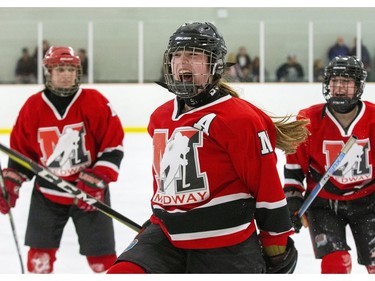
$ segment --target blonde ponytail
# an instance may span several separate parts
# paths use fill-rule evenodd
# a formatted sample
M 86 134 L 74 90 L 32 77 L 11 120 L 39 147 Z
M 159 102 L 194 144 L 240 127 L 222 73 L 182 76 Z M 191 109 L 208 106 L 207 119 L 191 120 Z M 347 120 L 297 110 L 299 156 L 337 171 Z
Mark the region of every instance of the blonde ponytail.
M 288 116 L 278 117 L 269 116 L 273 119 L 277 134 L 276 147 L 282 150 L 286 154 L 291 154 L 295 153 L 297 148 L 300 144 L 306 140 L 310 133 L 306 127 L 310 122 L 308 119 L 304 119 L 292 121 L 289 120 L 294 116 L 288 114 Z

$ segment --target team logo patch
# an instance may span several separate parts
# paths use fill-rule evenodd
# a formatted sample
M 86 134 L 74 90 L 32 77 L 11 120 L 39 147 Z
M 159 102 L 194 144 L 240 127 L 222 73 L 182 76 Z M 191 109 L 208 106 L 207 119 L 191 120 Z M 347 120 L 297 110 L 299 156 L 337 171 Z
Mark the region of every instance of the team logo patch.
M 204 201 L 209 197 L 208 180 L 206 172 L 201 170 L 200 165 L 198 148 L 203 147 L 204 131 L 203 126 L 201 131 L 196 128 L 187 127 L 185 128 L 179 128 L 174 131 L 169 139 L 167 131 L 159 131 L 155 132 L 153 137 L 154 151 L 154 164 L 155 176 L 158 186 L 158 191 L 154 196 L 152 201 L 158 204 L 167 205 L 182 205 L 191 204 Z
M 357 141 L 344 157 L 340 166 L 334 171 L 333 176 L 334 179 L 341 184 L 353 184 L 359 182 L 367 181 L 371 180 L 372 174 L 372 166 L 370 163 L 370 153 L 371 149 L 369 139 L 362 139 Z M 335 157 L 339 154 L 344 144 L 340 141 L 323 141 L 323 152 L 326 158 L 326 169 L 327 171 L 334 161 Z M 350 193 L 354 191 L 354 189 L 348 189 L 347 192 Z

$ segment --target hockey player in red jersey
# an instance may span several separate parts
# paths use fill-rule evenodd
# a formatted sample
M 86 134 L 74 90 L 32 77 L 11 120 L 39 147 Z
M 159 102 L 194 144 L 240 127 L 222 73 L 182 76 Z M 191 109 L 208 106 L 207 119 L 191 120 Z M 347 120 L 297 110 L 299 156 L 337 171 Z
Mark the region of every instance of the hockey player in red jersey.
M 109 269 L 108 273 L 257 273 L 271 272 L 292 273 L 296 264 L 297 253 L 290 237 L 293 232 L 284 195 L 277 170 L 275 149 L 277 130 L 272 120 L 263 112 L 237 95 L 233 90 L 220 79 L 225 66 L 224 58 L 227 51 L 224 39 L 215 26 L 210 23 L 194 23 L 181 25 L 171 37 L 164 58 L 164 84 L 176 97 L 157 108 L 151 115 L 148 130 L 153 140 L 153 195 L 151 201 L 153 215 L 126 250 L 119 256 L 116 264 Z M 293 149 L 295 144 L 304 139 L 306 131 L 302 122 L 289 125 L 296 129 L 287 149 Z
M 311 134 L 305 143 L 299 146 L 295 154 L 287 155 L 287 161 L 285 167 L 285 184 L 284 188 L 293 222 L 297 233 L 302 226 L 301 220 L 296 215 L 308 195 L 334 161 L 343 146 L 352 134 L 358 139 L 341 164 L 335 171 L 333 175 L 325 185 L 307 210 L 306 214 L 315 255 L 316 258 L 321 259 L 321 273 L 350 273 L 352 267 L 350 251 L 346 238 L 346 230 L 349 225 L 354 238 L 358 255 L 358 263 L 366 266 L 369 273 L 375 273 L 375 192 L 374 174 L 375 152 L 373 148 L 375 139 L 375 105 L 369 102 L 361 100 L 367 75 L 362 63 L 355 57 L 335 57 L 325 69 L 323 85 L 323 94 L 327 102 L 309 107 L 300 111 L 298 118 L 310 119 L 309 129 Z M 306 189 L 303 183 L 306 179 Z
M 52 46 L 45 55 L 43 62 L 45 77 L 45 89 L 31 96 L 22 107 L 10 136 L 10 146 L 22 154 L 47 167 L 56 175 L 75 184 L 85 192 L 110 205 L 109 183 L 117 180 L 121 161 L 123 157 L 123 128 L 119 118 L 111 107 L 109 101 L 97 90 L 80 88 L 81 76 L 81 60 L 70 47 L 58 47 Z M 52 273 L 64 227 L 70 217 L 72 218 L 78 237 L 81 255 L 85 255 L 93 272 L 105 272 L 116 259 L 113 223 L 111 218 L 98 211 L 93 207 L 52 185 L 40 178 L 36 178 L 32 195 L 25 242 L 30 248 L 28 252 L 27 268 L 30 273 Z M 34 175 L 10 159 L 7 168 L 2 170 L 8 195 L 8 202 L 4 197 L 0 197 L 0 211 L 5 214 L 9 212 L 9 208 L 15 206 L 22 183 L 32 179 Z

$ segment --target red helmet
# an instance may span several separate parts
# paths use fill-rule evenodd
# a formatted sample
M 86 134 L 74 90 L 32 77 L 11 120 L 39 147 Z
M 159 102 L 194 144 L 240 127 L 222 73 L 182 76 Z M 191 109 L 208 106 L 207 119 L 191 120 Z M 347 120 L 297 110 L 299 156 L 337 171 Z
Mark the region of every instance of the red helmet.
M 53 93 L 59 96 L 68 96 L 74 94 L 78 90 L 81 80 L 82 73 L 81 62 L 79 56 L 75 54 L 73 48 L 60 46 L 62 47 L 51 46 L 44 56 L 43 63 L 45 78 L 45 84 L 48 89 Z M 69 88 L 59 88 L 55 87 L 52 83 L 51 76 L 51 71 L 54 67 L 67 65 L 76 67 L 76 71 L 77 73 L 75 83 Z
M 71 65 L 80 66 L 81 62 L 79 56 L 75 54 L 74 50 L 70 47 L 59 47 L 51 46 L 47 52 L 46 53 L 43 60 L 43 65 L 48 68 L 53 67 L 59 65 Z

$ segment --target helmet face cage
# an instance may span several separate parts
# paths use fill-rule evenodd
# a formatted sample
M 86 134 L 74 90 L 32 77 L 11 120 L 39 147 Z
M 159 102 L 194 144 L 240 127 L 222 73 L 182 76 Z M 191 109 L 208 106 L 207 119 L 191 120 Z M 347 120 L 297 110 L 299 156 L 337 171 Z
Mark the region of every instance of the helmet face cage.
M 197 95 L 204 90 L 213 84 L 216 72 L 217 66 L 217 56 L 213 53 L 204 49 L 197 48 L 193 47 L 187 47 L 183 46 L 167 50 L 164 55 L 164 64 L 163 69 L 164 73 L 164 77 L 170 91 L 183 98 L 188 98 L 193 97 Z M 205 57 L 207 61 L 205 63 L 208 67 L 207 66 L 208 71 L 205 73 L 198 73 L 194 72 L 193 61 L 191 64 L 192 66 L 188 68 L 193 70 L 191 73 L 179 74 L 175 68 L 174 70 L 173 59 L 174 55 L 179 52 L 190 52 L 193 54 L 198 53 L 202 53 Z M 205 81 L 200 83 L 196 81 Z M 182 64 L 180 68 L 183 68 Z
M 178 28 L 176 32 L 170 37 L 168 47 L 164 54 L 163 63 L 163 70 L 164 78 L 169 90 L 178 96 L 185 98 L 190 98 L 195 96 L 207 89 L 210 89 L 220 78 L 224 70 L 224 59 L 227 52 L 224 39 L 218 31 L 215 26 L 210 23 L 191 23 L 189 24 L 185 24 Z M 207 73 L 191 73 L 191 79 L 183 79 L 183 76 L 178 77 L 178 73 L 174 73 L 173 64 L 173 57 L 178 52 L 202 53 L 207 59 L 208 70 Z M 198 79 L 205 82 L 199 85 L 196 83 L 198 75 L 208 76 L 206 77 Z
M 323 95 L 327 102 L 337 111 L 343 113 L 347 112 L 354 108 L 354 107 L 360 99 L 363 93 L 365 82 L 367 76 L 367 72 L 364 68 L 363 63 L 353 56 L 341 57 L 335 57 L 328 65 L 325 69 L 324 75 L 323 86 Z M 356 89 L 354 98 L 341 97 L 339 98 L 331 96 L 330 85 L 330 80 L 334 77 L 341 77 L 350 78 L 354 79 Z
M 47 52 L 43 60 L 43 64 L 45 79 L 45 86 L 54 94 L 58 96 L 66 97 L 71 95 L 75 93 L 78 89 L 81 83 L 82 74 L 82 70 L 80 58 L 76 55 L 71 47 L 56 47 L 52 46 Z M 75 68 L 76 73 L 76 77 L 74 83 L 71 87 L 67 88 L 62 88 L 54 86 L 52 82 L 52 69 L 59 67 L 63 67 L 65 66 L 71 67 Z

